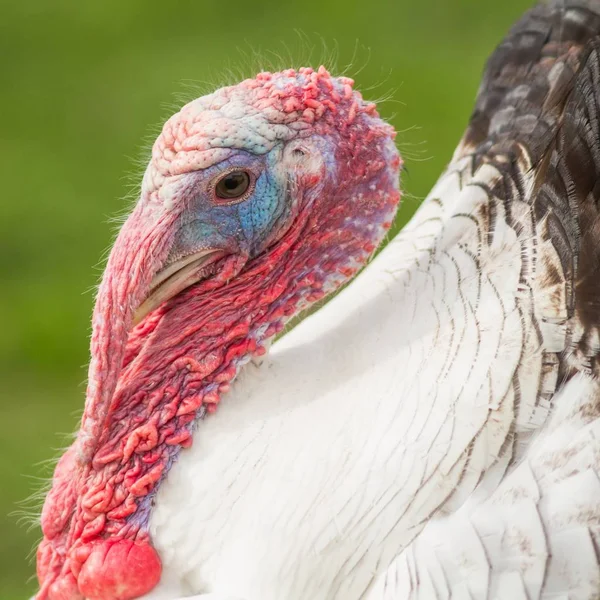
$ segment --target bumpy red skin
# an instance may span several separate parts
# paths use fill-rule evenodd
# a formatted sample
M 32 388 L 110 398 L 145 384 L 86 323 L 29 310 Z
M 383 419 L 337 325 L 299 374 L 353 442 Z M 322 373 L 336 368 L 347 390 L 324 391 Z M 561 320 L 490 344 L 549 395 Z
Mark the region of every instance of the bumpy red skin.
M 190 104 L 168 122 L 154 147 L 153 158 L 144 179 L 141 199 L 122 229 L 111 254 L 98 295 L 94 316 L 89 379 L 85 410 L 77 440 L 58 463 L 42 515 L 43 540 L 38 549 L 39 600 L 128 600 L 149 592 L 160 580 L 160 559 L 151 544 L 147 528 L 153 495 L 180 450 L 192 444 L 192 430 L 199 418 L 215 410 L 219 400 L 248 358 L 265 353 L 265 344 L 297 312 L 342 284 L 364 264 L 389 228 L 399 200 L 398 179 L 400 160 L 392 146 L 393 130 L 378 119 L 374 105 L 364 103 L 347 78 L 332 79 L 324 68 L 264 74 Z M 178 178 L 227 158 L 236 148 L 247 147 L 258 153 L 268 151 L 274 144 L 317 134 L 335 139 L 338 174 L 330 189 L 323 188 L 324 170 L 298 172 L 295 180 L 298 208 L 292 223 L 255 259 L 235 255 L 220 261 L 216 274 L 174 297 L 132 330 L 133 311 L 145 299 L 151 279 L 164 265 L 173 242 L 178 214 Z M 215 117 L 232 108 L 232 119 L 220 119 L 221 137 L 230 140 L 229 147 L 213 148 Z M 311 190 L 320 189 L 319 197 L 308 206 L 301 204 Z M 238 102 L 249 119 L 239 118 Z M 267 139 L 274 127 L 277 132 L 275 141 Z

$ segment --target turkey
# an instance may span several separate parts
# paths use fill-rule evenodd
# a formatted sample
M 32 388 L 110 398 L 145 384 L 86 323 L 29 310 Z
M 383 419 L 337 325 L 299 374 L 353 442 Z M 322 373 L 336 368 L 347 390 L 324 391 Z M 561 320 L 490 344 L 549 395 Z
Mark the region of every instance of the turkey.
M 454 598 L 597 598 L 600 588 L 600 356 L 600 120 L 600 0 L 552 0 L 534 7 L 516 24 L 489 60 L 471 121 L 447 169 L 409 224 L 371 261 L 373 253 L 391 227 L 400 196 L 397 182 L 402 163 L 393 142 L 394 132 L 345 77 L 332 77 L 323 67 L 265 73 L 191 102 L 167 122 L 154 146 L 138 202 L 120 232 L 108 260 L 95 305 L 86 406 L 77 438 L 59 461 L 42 513 L 43 539 L 37 552 L 38 600 L 107 600 L 200 598 L 256 600 Z M 291 317 L 339 288 L 366 266 L 344 291 L 268 348 Z

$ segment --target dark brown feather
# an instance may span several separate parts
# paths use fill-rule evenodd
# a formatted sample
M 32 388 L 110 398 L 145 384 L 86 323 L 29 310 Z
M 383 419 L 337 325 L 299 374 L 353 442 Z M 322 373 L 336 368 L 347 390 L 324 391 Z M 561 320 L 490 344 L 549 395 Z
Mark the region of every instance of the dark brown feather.
M 580 370 L 600 376 L 600 0 L 554 0 L 534 6 L 514 27 L 489 59 L 471 120 L 455 157 L 471 156 L 474 170 L 485 163 L 493 163 L 503 176 L 492 192 L 505 206 L 521 239 L 524 261 L 522 284 L 535 290 L 564 288 L 567 293 L 555 296 L 565 298 L 567 303 L 541 316 L 551 322 L 561 322 L 566 328 L 565 347 L 560 354 L 561 372 L 565 377 Z M 530 206 L 529 212 L 518 209 L 524 204 Z

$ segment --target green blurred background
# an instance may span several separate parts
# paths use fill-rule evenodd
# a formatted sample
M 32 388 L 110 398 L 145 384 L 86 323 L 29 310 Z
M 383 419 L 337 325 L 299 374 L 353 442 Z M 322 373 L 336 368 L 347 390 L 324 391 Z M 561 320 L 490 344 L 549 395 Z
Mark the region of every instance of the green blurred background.
M 0 421 L 0 600 L 23 600 L 35 589 L 33 562 L 27 558 L 39 538 L 39 529 L 32 523 L 40 501 L 18 504 L 41 487 L 52 466 L 41 462 L 54 458 L 75 428 L 83 400 L 93 288 L 101 272 L 102 257 L 114 234 L 108 218 L 124 209 L 138 182 L 149 142 L 166 116 L 196 89 L 207 90 L 233 77 L 226 73 L 242 68 L 245 75 L 274 61 L 277 66 L 332 65 L 331 56 L 337 48 L 337 71 L 352 63 L 349 70 L 368 99 L 391 98 L 380 105 L 380 111 L 400 131 L 399 144 L 409 166 L 402 185 L 406 192 L 400 220 L 405 223 L 443 168 L 462 133 L 471 110 L 484 61 L 510 25 L 531 3 L 527 0 L 362 0 L 247 1 L 107 0 L 15 0 L 0 5 L 0 164 L 3 170 L 0 204 L 0 264 L 3 272 L 0 300 Z

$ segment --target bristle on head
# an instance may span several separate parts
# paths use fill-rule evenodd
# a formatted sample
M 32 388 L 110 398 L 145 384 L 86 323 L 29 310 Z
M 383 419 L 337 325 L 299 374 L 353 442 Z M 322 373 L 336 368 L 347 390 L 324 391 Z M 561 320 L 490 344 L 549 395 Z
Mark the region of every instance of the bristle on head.
M 229 157 L 237 149 L 245 149 L 257 154 L 265 154 L 279 142 L 328 129 L 337 129 L 342 132 L 352 125 L 359 114 L 364 113 L 374 117 L 378 116 L 375 104 L 363 101 L 361 94 L 353 89 L 354 81 L 346 77 L 332 77 L 322 65 L 317 71 L 311 68 L 290 69 L 275 73 L 263 72 L 234 86 L 222 88 L 213 93 L 190 102 L 167 121 L 153 148 L 151 170 L 147 175 L 147 183 L 154 182 L 150 187 L 156 189 L 165 177 L 206 168 Z M 388 135 L 394 135 L 391 126 Z

